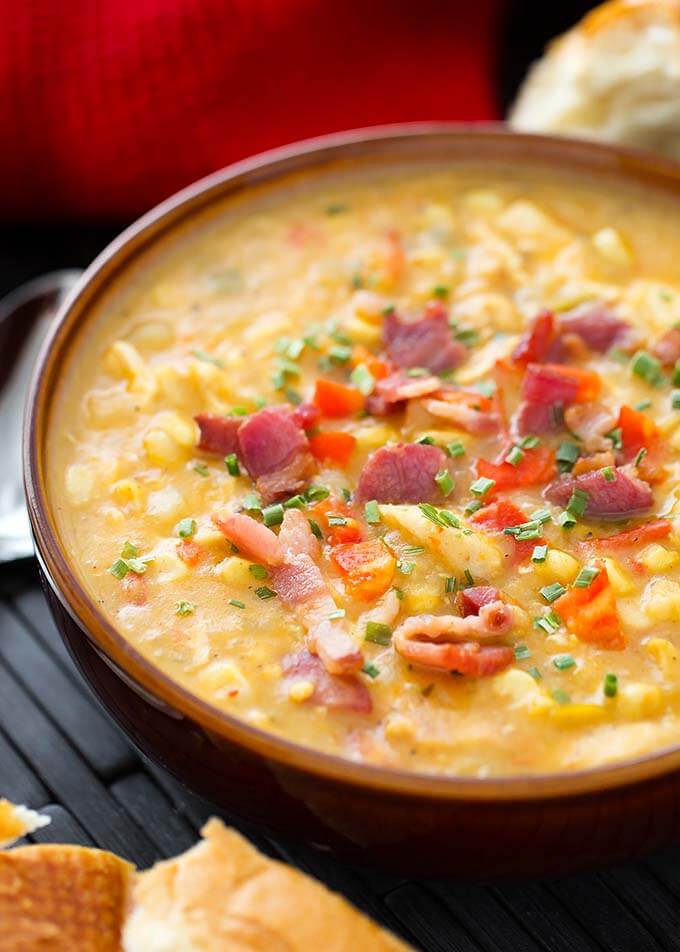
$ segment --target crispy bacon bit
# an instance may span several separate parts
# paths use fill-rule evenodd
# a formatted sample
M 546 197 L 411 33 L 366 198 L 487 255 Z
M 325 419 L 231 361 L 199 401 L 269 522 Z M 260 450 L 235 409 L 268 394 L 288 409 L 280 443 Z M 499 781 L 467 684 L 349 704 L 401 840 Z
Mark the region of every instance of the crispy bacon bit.
M 381 540 L 370 540 L 363 542 L 337 545 L 332 550 L 331 559 L 341 574 L 348 595 L 364 600 L 375 600 L 385 593 L 391 584 L 397 561 Z
M 614 467 L 616 461 L 613 451 L 598 452 L 591 456 L 581 457 L 575 463 L 571 471 L 572 476 L 577 476 L 589 472 L 607 467 Z
M 383 446 L 370 456 L 359 478 L 355 496 L 357 502 L 362 503 L 373 499 L 383 503 L 407 503 L 430 502 L 441 500 L 441 492 L 434 479 L 438 472 L 449 467 L 449 460 L 441 449 L 433 445 L 415 444 L 399 444 L 395 446 Z
M 256 481 L 257 488 L 266 503 L 281 497 L 294 494 L 304 488 L 317 468 L 309 450 L 309 443 L 304 432 L 295 421 L 289 407 L 284 405 L 260 410 L 242 422 L 238 434 L 240 455 L 249 473 Z
M 529 364 L 523 381 L 522 392 L 523 399 L 531 403 L 558 404 L 566 405 L 574 403 L 591 401 L 597 397 L 601 388 L 601 381 L 599 375 L 593 371 L 585 370 L 560 364 Z
M 284 686 L 288 687 L 296 682 L 309 681 L 314 685 L 314 691 L 309 700 L 313 704 L 322 705 L 332 709 L 368 715 L 372 709 L 372 701 L 368 688 L 357 676 L 339 676 L 329 674 L 320 659 L 305 649 L 301 650 L 284 656 L 281 665 L 284 675 Z
M 401 370 L 392 373 L 383 379 L 377 382 L 374 392 L 367 398 L 366 407 L 369 413 L 378 416 L 383 416 L 402 409 L 404 403 L 408 400 L 429 395 L 441 389 L 441 382 L 438 377 L 430 375 L 421 377 L 410 377 L 405 371 Z
M 245 514 L 224 512 L 213 515 L 213 521 L 220 530 L 239 550 L 245 557 L 268 566 L 280 565 L 283 561 L 284 555 L 283 548 L 278 538 L 273 531 Z
M 459 366 L 465 358 L 466 352 L 464 345 L 454 340 L 449 325 L 447 309 L 440 301 L 432 301 L 426 306 L 424 315 L 417 320 L 403 321 L 394 313 L 389 314 L 385 319 L 383 331 L 386 349 L 390 360 L 399 367 L 404 368 L 422 367 L 434 374 L 440 374 Z
M 680 358 L 680 328 L 673 327 L 664 334 L 656 343 L 653 348 L 653 354 L 666 366 L 673 366 Z
M 540 363 L 545 360 L 555 339 L 556 332 L 554 314 L 547 310 L 539 313 L 534 319 L 516 347 L 512 355 L 513 364 L 525 366 L 531 363 Z
M 499 414 L 496 410 L 491 399 L 477 392 L 448 388 L 441 390 L 430 399 L 424 400 L 424 406 L 428 413 L 436 417 L 446 420 L 464 431 L 474 434 L 482 434 L 497 433 L 502 429 L 502 422 Z
M 514 659 L 513 649 L 505 646 L 482 646 L 476 641 L 465 640 L 471 638 L 485 638 L 501 635 L 510 631 L 514 622 L 512 611 L 501 601 L 494 601 L 481 606 L 478 614 L 465 617 L 422 615 L 406 619 L 394 632 L 393 643 L 396 651 L 408 662 L 419 666 L 479 677 L 495 673 L 510 665 Z
M 321 554 L 320 542 L 312 532 L 309 522 L 304 513 L 297 509 L 292 508 L 285 511 L 278 539 L 284 553 L 284 559 L 302 553 L 307 554 L 312 560 L 317 560 Z
M 194 418 L 199 427 L 200 437 L 197 445 L 198 449 L 206 452 L 219 454 L 223 456 L 239 452 L 238 431 L 243 421 L 243 417 L 227 417 L 211 413 L 201 413 Z
M 317 470 L 317 466 L 311 453 L 306 450 L 296 450 L 291 458 L 278 469 L 257 479 L 256 486 L 265 504 L 296 494 L 306 487 Z
M 614 346 L 627 347 L 632 338 L 633 330 L 627 322 L 620 318 L 604 303 L 586 303 L 571 311 L 563 314 L 559 322 L 560 335 L 574 335 L 579 337 L 590 350 L 599 353 L 605 353 Z
M 598 562 L 596 566 L 599 570 L 598 575 L 586 588 L 572 587 L 553 603 L 553 608 L 571 631 L 582 641 L 609 650 L 621 650 L 625 648 L 626 642 L 621 627 L 614 594 L 604 563 Z
M 562 479 L 549 486 L 545 493 L 546 498 L 558 505 L 566 506 L 575 490 L 580 490 L 587 494 L 588 499 L 584 517 L 612 521 L 630 518 L 643 513 L 653 505 L 653 495 L 649 485 L 622 468 L 616 468 L 613 479 L 607 479 L 601 470 L 588 472 L 573 478 Z
M 506 500 L 499 500 L 488 505 L 479 510 L 471 516 L 470 521 L 479 526 L 485 531 L 494 534 L 503 534 L 503 530 L 512 526 L 516 526 L 526 522 L 527 518 L 524 512 L 512 503 Z M 511 536 L 502 535 L 506 539 L 512 539 L 516 561 L 520 561 L 529 557 L 535 545 L 543 543 L 542 537 L 531 540 L 519 540 Z M 464 594 L 475 589 L 464 590 Z
M 524 455 L 520 462 L 516 465 L 506 462 L 491 463 L 480 458 L 476 464 L 477 475 L 495 480 L 494 492 L 504 489 L 511 489 L 526 486 L 545 484 L 555 476 L 555 456 L 553 451 L 547 447 L 540 446 L 533 449 L 524 450 Z
M 318 423 L 320 416 L 319 408 L 315 405 L 310 403 L 301 403 L 292 411 L 292 417 L 297 426 L 306 431 L 313 429 Z
M 596 453 L 611 449 L 611 442 L 605 438 L 605 434 L 610 432 L 617 424 L 616 414 L 606 407 L 595 403 L 576 404 L 567 408 L 564 415 L 565 423 L 568 429 L 582 441 L 584 450 L 589 453 Z
M 482 606 L 502 600 L 498 589 L 492 586 L 474 586 L 461 591 L 459 600 L 463 616 L 474 615 L 478 615 Z
M 534 403 L 523 401 L 519 406 L 512 420 L 512 429 L 519 437 L 531 434 L 537 435 L 552 432 L 560 429 L 563 424 L 564 413 L 562 404 Z
M 666 537 L 671 533 L 672 525 L 668 520 L 661 518 L 640 525 L 632 529 L 622 531 L 606 537 L 591 538 L 582 541 L 579 545 L 586 551 L 602 552 L 623 549 L 648 543 Z

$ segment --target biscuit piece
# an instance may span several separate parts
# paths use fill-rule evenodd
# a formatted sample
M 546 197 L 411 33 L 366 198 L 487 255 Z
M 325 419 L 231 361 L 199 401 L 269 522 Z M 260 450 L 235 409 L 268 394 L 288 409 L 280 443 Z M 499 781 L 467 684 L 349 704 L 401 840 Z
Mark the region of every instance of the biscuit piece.
M 16 805 L 5 799 L 0 798 L 0 849 L 5 848 L 23 836 L 34 832 L 50 823 L 50 818 L 42 815 L 21 805 Z

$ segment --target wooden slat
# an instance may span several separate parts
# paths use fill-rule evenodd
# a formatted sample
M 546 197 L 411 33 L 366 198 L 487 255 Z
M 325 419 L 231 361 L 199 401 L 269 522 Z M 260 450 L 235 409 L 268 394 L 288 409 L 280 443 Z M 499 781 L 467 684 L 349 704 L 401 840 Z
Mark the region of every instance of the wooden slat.
M 93 700 L 74 688 L 72 682 L 63 670 L 35 640 L 32 633 L 4 606 L 0 604 L 0 657 L 37 704 L 46 711 L 99 775 L 107 778 L 133 768 L 138 759 L 121 733 Z
M 159 855 L 166 857 L 175 855 L 188 849 L 195 844 L 197 837 L 195 832 L 161 790 L 148 775 L 140 772 L 131 775 L 113 784 L 110 789 L 114 797 L 145 833 L 158 849 Z
M 480 946 L 464 929 L 439 900 L 421 886 L 410 882 L 388 894 L 385 898 L 386 903 L 394 915 L 415 938 L 418 946 L 425 952 L 483 952 Z M 507 952 L 514 952 L 509 947 Z
M 457 883 L 440 883 L 430 884 L 432 890 L 484 949 L 494 952 L 505 952 L 509 948 L 515 952 L 541 952 L 541 946 L 503 906 L 492 891 L 488 888 Z
M 66 662 L 68 667 L 72 666 L 71 658 L 54 623 L 45 598 L 41 590 L 35 587 L 31 587 L 7 596 L 13 608 L 26 624 L 49 650 Z
M 103 783 L 10 674 L 4 666 L 0 664 L 0 727 L 21 750 L 22 754 L 54 795 L 82 824 L 98 845 L 116 852 L 138 864 L 148 865 L 158 858 L 158 853 L 149 840 L 112 798 Z
M 505 882 L 493 888 L 497 897 L 510 913 L 519 919 L 547 952 L 597 952 L 603 948 L 583 928 L 584 924 L 577 910 L 571 915 L 543 884 L 534 882 L 523 882 L 513 883 Z
M 14 803 L 23 804 L 32 808 L 37 808 L 46 803 L 49 797 L 48 791 L 36 774 L 10 743 L 8 739 L 0 731 L 0 796 L 8 799 Z M 4 702 L 0 698 L 0 706 Z
M 30 839 L 37 843 L 67 843 L 90 847 L 97 846 L 93 840 L 73 816 L 60 805 L 50 804 L 39 812 L 50 817 L 51 821 L 49 825 L 40 829 L 31 835 Z
M 631 863 L 624 866 L 613 867 L 601 873 L 600 878 L 616 895 L 641 921 L 661 946 L 674 952 L 680 947 L 680 907 L 652 875 L 641 864 Z

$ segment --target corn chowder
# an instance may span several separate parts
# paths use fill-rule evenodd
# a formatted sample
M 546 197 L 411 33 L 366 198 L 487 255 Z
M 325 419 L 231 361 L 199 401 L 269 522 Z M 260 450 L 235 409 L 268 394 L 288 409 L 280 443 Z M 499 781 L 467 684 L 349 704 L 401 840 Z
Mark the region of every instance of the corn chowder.
M 680 452 L 680 290 L 676 284 L 680 236 L 660 198 L 627 190 L 613 191 L 544 173 L 432 168 L 330 176 L 229 206 L 168 246 L 148 253 L 129 282 L 109 297 L 78 343 L 55 399 L 47 461 L 60 536 L 87 590 L 121 633 L 161 670 L 227 713 L 300 743 L 367 763 L 456 775 L 483 776 L 575 770 L 680 742 L 680 511 L 676 491 Z

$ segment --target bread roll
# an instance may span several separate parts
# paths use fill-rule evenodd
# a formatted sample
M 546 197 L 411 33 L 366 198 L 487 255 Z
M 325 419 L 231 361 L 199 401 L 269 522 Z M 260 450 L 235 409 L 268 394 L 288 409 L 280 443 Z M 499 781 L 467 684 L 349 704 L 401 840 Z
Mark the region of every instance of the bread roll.
M 138 875 L 134 889 L 132 910 L 124 930 L 124 952 L 296 952 L 407 952 L 409 947 L 361 914 L 342 898 L 296 870 L 263 856 L 235 831 L 212 818 L 203 829 L 204 840 L 178 858 L 160 863 L 147 872 Z
M 0 849 L 5 848 L 23 836 L 34 832 L 50 823 L 50 818 L 42 815 L 21 805 L 15 805 L 5 799 L 0 799 Z
M 680 0 L 613 0 L 593 10 L 575 27 L 552 43 L 541 60 L 531 68 L 509 117 L 510 124 L 520 130 L 578 136 L 646 148 L 680 159 Z

